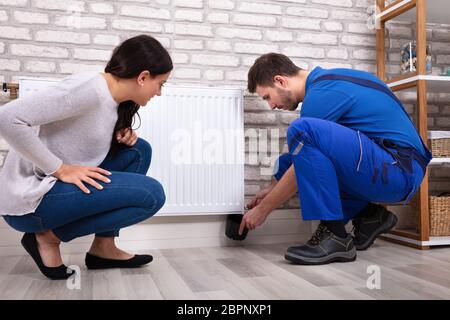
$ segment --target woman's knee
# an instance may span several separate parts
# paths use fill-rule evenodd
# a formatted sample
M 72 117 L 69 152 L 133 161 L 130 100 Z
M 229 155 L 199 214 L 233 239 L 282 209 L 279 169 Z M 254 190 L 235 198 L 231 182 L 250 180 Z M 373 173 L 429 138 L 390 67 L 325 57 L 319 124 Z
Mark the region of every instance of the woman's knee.
M 44 231 L 45 229 L 41 218 L 37 216 L 32 213 L 20 216 L 3 216 L 4 219 L 9 226 L 16 230 L 20 232 L 35 233 Z
M 145 140 L 139 137 L 137 141 L 130 150 L 135 152 L 135 157 L 137 157 L 133 160 L 136 161 L 137 167 L 133 168 L 131 171 L 145 175 L 148 171 L 150 166 L 152 154 L 152 149 L 150 144 Z
M 142 138 L 138 138 L 137 141 L 133 147 L 134 148 L 136 148 L 142 155 L 146 156 L 151 159 L 152 153 L 152 148 L 149 142 Z
M 153 178 L 149 177 L 145 177 L 145 183 L 143 187 L 146 189 L 147 195 L 144 201 L 143 206 L 149 209 L 155 213 L 161 209 L 165 203 L 166 197 L 164 189 L 160 182 L 159 182 Z

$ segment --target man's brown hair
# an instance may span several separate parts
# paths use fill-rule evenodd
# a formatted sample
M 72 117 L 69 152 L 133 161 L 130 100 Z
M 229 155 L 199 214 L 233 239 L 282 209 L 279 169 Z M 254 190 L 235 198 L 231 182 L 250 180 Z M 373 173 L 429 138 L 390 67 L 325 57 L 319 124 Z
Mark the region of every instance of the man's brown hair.
M 256 86 L 273 86 L 273 79 L 276 75 L 289 76 L 293 76 L 297 74 L 302 69 L 298 67 L 286 56 L 282 54 L 274 53 L 270 53 L 262 55 L 258 58 L 250 69 L 248 73 L 248 91 L 253 94 L 256 90 Z

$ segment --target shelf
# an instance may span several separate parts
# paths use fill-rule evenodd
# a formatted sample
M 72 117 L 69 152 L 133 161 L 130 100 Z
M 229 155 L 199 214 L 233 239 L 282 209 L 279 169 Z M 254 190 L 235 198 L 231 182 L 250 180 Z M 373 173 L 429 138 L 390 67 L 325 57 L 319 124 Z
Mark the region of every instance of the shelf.
M 393 234 L 383 234 L 382 238 L 386 238 L 391 239 L 410 244 L 416 246 L 422 247 L 433 246 L 439 246 L 450 245 L 450 236 L 434 237 L 429 237 L 429 241 L 422 241 L 401 236 Z
M 415 0 L 403 0 L 401 1 L 396 1 L 392 4 L 388 6 L 382 11 L 376 15 L 376 19 L 380 19 L 382 21 L 386 21 L 394 17 L 398 17 L 398 21 L 415 22 L 416 20 L 416 10 L 408 10 L 415 6 Z M 426 0 L 427 8 L 427 23 L 449 24 L 450 18 L 449 9 L 450 11 L 450 5 L 448 0 Z
M 420 236 L 417 231 L 418 230 L 408 229 L 394 229 L 390 231 L 390 234 L 398 236 L 416 240 L 420 240 Z
M 387 84 L 393 91 L 400 90 L 409 89 L 415 86 L 418 80 L 427 80 L 427 91 L 433 93 L 450 93 L 450 76 L 423 75 L 412 74 L 414 75 L 404 77 L 396 78 L 389 80 Z
M 450 165 L 450 158 L 434 158 L 430 161 L 430 165 L 437 166 Z
M 386 5 L 384 9 L 378 13 L 375 17 L 376 21 L 379 21 L 384 22 L 388 20 L 392 19 L 408 11 L 412 8 L 415 7 L 415 0 L 397 0 L 387 5 Z
M 376 33 L 377 75 L 380 79 L 386 80 L 386 22 L 392 19 L 411 23 L 411 27 L 415 26 L 415 40 L 418 44 L 417 53 L 421 61 L 425 62 L 426 50 L 425 46 L 427 35 L 427 23 L 450 24 L 450 0 L 395 0 L 388 4 L 383 0 L 375 0 L 381 10 L 376 16 L 377 29 Z M 426 74 L 425 64 L 417 63 L 418 71 L 401 75 L 387 81 L 387 85 L 394 91 L 402 90 L 415 91 L 417 95 L 418 132 L 425 137 L 427 132 L 427 93 L 450 93 L 450 76 Z M 396 229 L 385 235 L 381 236 L 383 239 L 423 250 L 435 246 L 450 245 L 450 237 L 428 237 L 429 227 L 429 208 L 428 204 L 429 192 L 429 180 L 425 178 L 410 209 L 414 211 L 416 229 Z M 438 158 L 431 161 L 430 166 L 450 165 L 450 158 Z M 404 206 L 397 208 L 398 204 L 389 204 L 403 216 Z M 410 224 L 411 216 L 407 220 L 403 221 L 405 226 Z

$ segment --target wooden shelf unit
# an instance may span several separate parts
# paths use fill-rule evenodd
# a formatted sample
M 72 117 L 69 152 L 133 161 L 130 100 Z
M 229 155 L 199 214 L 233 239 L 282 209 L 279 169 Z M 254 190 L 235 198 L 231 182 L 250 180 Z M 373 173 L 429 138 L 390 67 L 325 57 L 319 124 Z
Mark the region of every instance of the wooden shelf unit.
M 448 0 L 397 0 L 386 6 L 385 0 L 376 0 L 378 11 L 376 17 L 377 21 L 376 44 L 377 76 L 385 81 L 393 91 L 416 89 L 417 95 L 417 129 L 423 140 L 428 142 L 427 113 L 427 92 L 450 92 L 450 77 L 426 75 L 426 28 L 427 20 L 436 23 L 450 23 L 450 12 L 444 8 L 449 6 Z M 388 80 L 386 76 L 385 62 L 386 64 L 385 39 L 386 32 L 385 23 L 390 20 L 401 15 L 401 21 L 416 21 L 416 33 L 417 53 L 416 72 L 411 73 Z M 423 182 L 415 197 L 413 208 L 418 213 L 417 230 L 404 230 L 396 229 L 383 236 L 383 239 L 420 249 L 428 249 L 432 246 L 441 245 L 450 245 L 450 237 L 430 237 L 429 230 L 429 182 L 427 169 Z M 450 165 L 450 159 L 433 159 L 431 165 Z M 414 14 L 412 9 L 416 9 Z

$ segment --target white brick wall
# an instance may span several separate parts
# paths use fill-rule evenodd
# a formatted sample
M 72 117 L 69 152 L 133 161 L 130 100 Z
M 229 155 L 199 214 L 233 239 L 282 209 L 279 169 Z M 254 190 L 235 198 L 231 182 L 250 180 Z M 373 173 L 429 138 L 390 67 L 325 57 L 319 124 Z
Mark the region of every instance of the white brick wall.
M 39 57 L 56 58 L 69 58 L 69 51 L 65 48 L 61 47 L 47 46 L 39 46 L 31 44 L 11 44 L 9 48 L 12 55 L 19 56 Z
M 100 34 L 96 34 L 93 38 L 93 42 L 94 44 L 112 46 L 117 46 L 120 42 L 120 38 L 118 35 Z
M 278 5 L 261 3 L 255 2 L 240 2 L 238 6 L 238 11 L 254 13 L 256 12 L 277 15 L 281 15 L 282 13 L 282 6 Z
M 8 39 L 27 40 L 32 40 L 31 36 L 30 29 L 27 28 L 7 26 L 0 26 L 0 35 L 1 33 L 3 39 Z
M 50 62 L 38 61 L 31 60 L 26 62 L 24 67 L 26 71 L 37 73 L 42 72 L 54 72 L 56 69 L 56 65 L 54 62 Z
M 217 13 L 209 13 L 206 18 L 208 22 L 215 23 L 228 24 L 230 19 L 229 16 L 229 14 L 225 13 L 215 12 Z
M 327 22 L 323 22 L 324 31 L 342 31 L 343 29 L 343 24 L 339 22 L 333 21 L 325 21 Z
M 121 8 L 121 15 L 134 17 L 138 17 L 154 19 L 158 19 L 169 20 L 170 18 L 170 11 L 166 9 L 159 9 L 151 7 L 126 5 L 122 7 Z M 199 12 L 193 11 L 193 12 L 194 14 Z
M 277 21 L 275 17 L 267 15 L 242 14 L 237 13 L 233 15 L 233 20 L 234 24 L 248 26 L 248 25 L 253 26 L 272 27 L 276 25 Z
M 52 10 L 58 10 L 65 11 L 69 10 L 73 12 L 85 12 L 86 10 L 86 5 L 85 1 L 80 1 L 60 0 L 56 1 L 50 0 L 32 0 L 32 6 L 36 8 Z
M 8 20 L 8 15 L 6 11 L 2 10 L 0 12 L 0 22 L 3 22 Z
M 35 39 L 36 41 L 60 43 L 84 44 L 90 44 L 90 35 L 87 33 L 64 31 L 45 30 L 41 30 L 36 32 Z
M 112 22 L 113 29 L 119 30 L 124 30 L 139 31 L 139 33 L 145 32 L 152 33 L 161 33 L 163 30 L 163 26 L 162 24 L 146 20 L 142 20 L 136 21 L 138 20 L 120 19 L 114 19 Z
M 14 18 L 18 23 L 29 24 L 49 24 L 49 18 L 48 14 L 42 13 L 38 13 L 23 11 L 15 11 L 14 14 Z
M 173 0 L 175 6 L 184 7 L 195 8 L 202 9 L 204 4 L 204 0 Z
M 88 49 L 75 48 L 74 51 L 73 55 L 75 59 L 86 60 L 94 60 L 107 61 L 109 60 L 111 56 L 111 52 L 108 50 Z
M 74 16 L 58 16 L 54 21 L 55 25 L 58 26 L 77 29 L 106 29 L 106 20 L 103 18 L 88 17 Z
M 20 69 L 21 64 L 19 60 L 13 59 L 0 59 L 0 70 L 9 71 L 19 71 Z
M 114 6 L 106 2 L 98 2 L 96 3 L 90 3 L 90 9 L 92 13 L 103 14 L 113 14 L 114 12 Z
M 0 6 L 13 6 L 22 7 L 27 5 L 28 1 L 29 0 L 0 0 Z
M 216 30 L 216 36 L 223 38 L 232 39 L 236 38 L 240 39 L 257 40 L 261 40 L 262 38 L 262 33 L 260 30 L 254 29 L 248 29 L 225 27 L 218 27 Z
M 309 68 L 319 65 L 326 67 L 350 67 L 375 72 L 375 40 L 374 31 L 367 28 L 367 9 L 373 0 L 154 0 L 93 1 L 51 0 L 0 0 L 0 81 L 14 81 L 20 76 L 61 76 L 86 70 L 101 71 L 115 46 L 125 39 L 137 34 L 146 33 L 152 34 L 168 48 L 173 57 L 175 68 L 170 81 L 176 83 L 189 83 L 218 86 L 246 86 L 247 71 L 259 55 L 271 51 L 288 54 L 300 67 Z M 281 128 L 280 150 L 286 150 L 285 141 L 286 127 L 297 115 L 289 113 L 271 112 L 266 104 L 252 96 L 247 96 L 245 104 L 246 129 Z M 443 71 L 443 67 L 450 64 L 450 27 L 438 26 L 428 31 L 428 36 L 433 38 L 433 63 L 438 63 L 433 70 L 437 73 Z M 403 24 L 389 24 L 389 70 L 398 70 L 398 52 L 403 43 L 415 35 L 410 26 Z M 450 100 L 437 97 L 432 104 L 429 123 L 435 128 L 449 129 Z M 255 194 L 267 181 L 267 177 L 260 179 L 257 174 L 258 166 L 248 166 L 246 195 Z M 7 149 L 0 138 L 0 167 Z M 415 107 L 411 99 L 408 103 L 412 112 Z
M 302 30 L 302 29 L 306 31 L 313 30 L 321 30 L 320 21 L 321 23 L 321 21 L 317 19 L 297 18 L 292 18 L 288 17 L 282 19 L 282 26 L 285 28 L 298 30 Z

